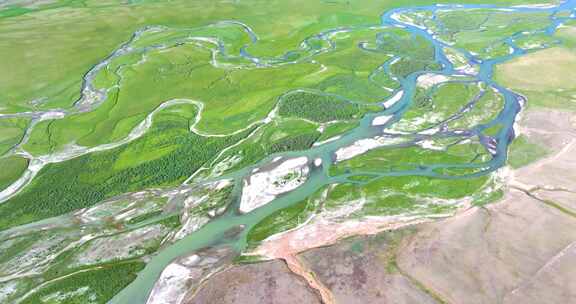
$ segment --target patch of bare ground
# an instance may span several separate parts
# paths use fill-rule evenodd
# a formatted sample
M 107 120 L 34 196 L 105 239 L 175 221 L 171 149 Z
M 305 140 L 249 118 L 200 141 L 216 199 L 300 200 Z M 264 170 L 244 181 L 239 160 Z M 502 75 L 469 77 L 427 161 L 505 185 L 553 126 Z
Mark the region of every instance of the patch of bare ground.
M 422 225 L 410 243 L 405 246 L 398 255 L 397 262 L 401 269 L 438 294 L 449 303 L 573 303 L 576 299 L 576 281 L 572 280 L 541 290 L 540 299 L 532 302 L 515 302 L 510 300 L 511 292 L 522 293 L 520 287 L 529 282 L 536 283 L 534 279 L 545 265 L 552 261 L 576 240 L 576 220 L 556 209 L 543 204 L 520 191 L 511 190 L 502 201 L 485 208 L 476 208 L 458 216 L 434 223 Z M 557 277 L 573 277 L 575 268 L 555 269 Z M 559 296 L 558 301 L 542 301 L 542 299 Z
M 299 277 L 293 274 L 288 268 L 285 263 L 279 260 L 275 260 L 261 263 L 234 266 L 226 270 L 215 275 L 200 288 L 193 297 L 188 298 L 182 303 L 189 304 L 203 304 L 207 303 L 230 304 L 244 304 L 248 303 L 269 304 L 309 304 L 321 303 L 316 293 L 308 287 L 306 283 Z
M 405 304 L 412 303 L 431 304 L 436 303 L 435 299 L 396 269 L 394 260 L 397 247 L 397 240 L 410 233 L 410 228 L 401 230 L 367 237 L 357 237 L 343 241 L 335 245 L 310 250 L 300 255 L 302 260 L 331 291 L 335 303 L 359 304 L 368 303 L 388 303 Z
M 369 218 L 359 221 L 351 220 L 343 222 L 333 222 L 323 219 L 316 219 L 306 225 L 294 230 L 289 231 L 267 239 L 251 254 L 253 254 L 272 259 L 281 259 L 285 261 L 293 273 L 301 277 L 307 282 L 309 287 L 314 290 L 319 294 L 321 302 L 327 304 L 340 303 L 334 296 L 332 292 L 313 271 L 307 268 L 305 264 L 300 261 L 297 255 L 308 250 L 325 246 L 332 245 L 343 239 L 353 236 L 360 235 L 373 235 L 386 230 L 395 230 L 412 225 L 429 221 L 429 219 L 422 219 L 406 217 L 386 217 L 376 218 Z
M 510 186 L 526 191 L 533 197 L 541 201 L 564 211 L 568 214 L 576 215 L 576 120 L 574 115 L 569 112 L 555 110 L 530 111 L 522 122 L 522 131 L 535 141 L 555 152 L 550 156 L 530 165 L 515 170 L 510 181 Z
M 402 271 L 439 295 L 448 303 L 536 303 L 540 304 L 567 303 L 576 303 L 576 217 L 574 217 L 576 181 L 576 140 L 573 115 L 565 112 L 539 109 L 539 112 L 529 112 L 524 118 L 521 129 L 524 134 L 554 152 L 547 157 L 512 172 L 510 179 L 510 188 L 501 201 L 483 208 L 474 208 L 457 216 L 433 223 L 424 224 L 418 227 L 418 231 L 398 253 L 397 264 Z
M 288 255 L 283 258 L 287 266 L 292 273 L 299 276 L 306 281 L 307 285 L 318 294 L 320 298 L 320 302 L 324 304 L 334 304 L 335 302 L 332 293 L 321 281 L 317 279 L 316 274 L 307 267 L 301 260 L 298 256 L 294 255 Z

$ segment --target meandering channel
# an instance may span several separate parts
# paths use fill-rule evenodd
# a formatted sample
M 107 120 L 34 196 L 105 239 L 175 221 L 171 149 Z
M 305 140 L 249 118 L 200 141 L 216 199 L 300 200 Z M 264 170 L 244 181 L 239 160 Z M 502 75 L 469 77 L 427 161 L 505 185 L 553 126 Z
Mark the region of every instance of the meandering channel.
M 381 112 L 366 115 L 362 120 L 360 126 L 340 138 L 304 152 L 289 152 L 280 154 L 286 157 L 306 156 L 310 159 L 322 158 L 323 168 L 313 168 L 309 178 L 304 185 L 293 191 L 276 199 L 267 205 L 247 214 L 240 214 L 229 212 L 207 224 L 199 230 L 160 252 L 153 257 L 135 281 L 114 298 L 110 303 L 144 303 L 152 287 L 162 271 L 174 258 L 204 247 L 221 242 L 226 232 L 236 227 L 243 226 L 245 232 L 232 241 L 226 240 L 240 250 L 245 246 L 246 231 L 257 222 L 276 211 L 289 206 L 306 198 L 322 186 L 336 182 L 349 181 L 346 174 L 334 177 L 328 176 L 328 170 L 332 162 L 335 151 L 349 145 L 360 139 L 369 138 L 382 134 L 382 127 L 375 127 L 370 124 L 374 118 L 381 115 L 393 115 L 396 119 L 400 118 L 410 104 L 415 91 L 417 78 L 426 72 L 422 71 L 410 75 L 401 81 L 402 96 L 394 106 Z M 522 55 L 526 52 L 513 43 L 514 35 L 504 41 L 510 46 L 511 52 L 507 55 L 483 61 L 479 60 L 473 53 L 463 51 L 469 64 L 478 64 L 480 69 L 476 75 L 456 70 L 445 54 L 444 49 L 447 45 L 438 39 L 427 29 L 411 24 L 402 22 L 394 18 L 395 14 L 417 11 L 428 11 L 433 13 L 439 10 L 492 9 L 504 9 L 495 5 L 464 5 L 437 5 L 394 9 L 384 13 L 381 17 L 381 26 L 402 27 L 407 31 L 424 38 L 435 47 L 436 61 L 444 67 L 439 73 L 448 76 L 465 75 L 496 89 L 504 97 L 505 103 L 504 109 L 491 124 L 501 124 L 506 129 L 489 142 L 483 141 L 485 145 L 493 145 L 493 158 L 489 163 L 459 165 L 441 164 L 415 170 L 379 173 L 378 176 L 423 175 L 444 178 L 466 178 L 486 174 L 504 166 L 508 146 L 514 135 L 514 123 L 524 101 L 523 97 L 496 83 L 493 78 L 494 66 Z M 531 6 L 510 7 L 506 8 L 505 12 L 545 12 L 553 14 L 562 10 L 573 10 L 576 6 L 576 1 L 572 0 L 556 6 L 547 7 Z M 482 170 L 473 174 L 455 177 L 438 174 L 433 170 L 442 167 L 473 167 L 482 165 Z M 253 169 L 268 163 L 278 154 L 267 158 L 255 165 L 222 177 L 240 179 L 246 177 Z M 546 33 L 550 35 L 561 24 L 561 20 L 551 18 Z M 479 134 L 480 130 L 468 130 L 472 134 Z M 255 59 L 244 50 L 243 56 Z M 394 123 L 393 119 L 388 124 Z

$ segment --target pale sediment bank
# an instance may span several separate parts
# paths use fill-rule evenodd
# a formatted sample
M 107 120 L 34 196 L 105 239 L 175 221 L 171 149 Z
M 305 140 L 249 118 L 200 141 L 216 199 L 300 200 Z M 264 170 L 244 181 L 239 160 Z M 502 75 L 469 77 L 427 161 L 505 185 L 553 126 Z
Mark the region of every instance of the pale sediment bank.
M 404 92 L 402 91 L 398 91 L 396 94 L 384 102 L 383 104 L 385 107 L 386 108 L 390 108 L 396 104 L 396 103 L 402 99 Z
M 287 256 L 294 255 L 310 249 L 333 244 L 342 239 L 350 236 L 359 235 L 371 235 L 386 230 L 392 230 L 407 226 L 430 221 L 429 219 L 418 217 L 368 217 L 362 220 L 350 220 L 343 222 L 332 222 L 324 219 L 316 220 L 299 228 L 277 235 L 272 236 L 264 241 L 256 250 L 250 253 L 250 255 L 258 255 L 272 259 L 279 258 L 283 259 Z
M 395 137 L 378 136 L 380 137 L 362 139 L 355 142 L 351 145 L 338 149 L 335 153 L 337 162 L 344 161 L 365 153 L 376 148 L 388 145 L 392 145 L 400 143 L 406 141 L 406 139 L 399 137 L 393 138 Z
M 303 278 L 306 282 L 309 287 L 317 292 L 323 304 L 332 304 L 336 303 L 333 296 L 331 291 L 319 280 L 314 276 L 310 270 L 306 268 L 302 261 L 295 255 L 288 255 L 283 258 L 291 272 Z
M 440 74 L 427 73 L 427 74 L 420 75 L 417 79 L 417 86 L 427 89 L 439 84 L 443 83 L 449 80 L 450 78 L 444 75 Z

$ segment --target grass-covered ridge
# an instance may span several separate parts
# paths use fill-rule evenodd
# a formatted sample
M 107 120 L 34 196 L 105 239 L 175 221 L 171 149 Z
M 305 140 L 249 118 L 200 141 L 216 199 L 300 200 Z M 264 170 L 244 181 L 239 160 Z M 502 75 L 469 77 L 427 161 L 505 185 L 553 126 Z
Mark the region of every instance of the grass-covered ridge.
M 57 281 L 48 284 L 24 299 L 21 303 L 31 304 L 45 302 L 47 300 L 58 303 L 72 303 L 76 304 L 85 303 L 105 303 L 111 299 L 114 295 L 136 278 L 137 273 L 146 265 L 140 261 L 131 261 L 129 262 L 117 263 L 100 266 L 91 270 L 82 271 Z
M 215 156 L 219 151 L 246 136 L 246 132 L 227 137 L 203 137 L 190 132 L 189 127 L 195 116 L 197 110 L 193 104 L 171 106 L 156 114 L 154 125 L 144 136 L 128 144 L 112 150 L 86 155 L 61 163 L 50 164 L 43 169 L 26 189 L 15 197 L 0 205 L 0 213 L 3 217 L 0 221 L 0 228 L 5 228 L 67 213 L 82 208 L 89 207 L 111 196 L 152 187 L 161 187 L 175 185 L 183 181 L 204 164 Z
M 4 189 L 10 185 L 20 177 L 24 172 L 28 166 L 29 161 L 24 158 L 16 156 L 9 156 L 11 157 L 0 158 L 0 168 L 3 168 L 0 171 L 0 191 Z
M 28 123 L 29 123 L 29 119 L 21 118 L 0 118 L 0 157 L 12 149 L 18 144 L 19 144 L 23 137 Z

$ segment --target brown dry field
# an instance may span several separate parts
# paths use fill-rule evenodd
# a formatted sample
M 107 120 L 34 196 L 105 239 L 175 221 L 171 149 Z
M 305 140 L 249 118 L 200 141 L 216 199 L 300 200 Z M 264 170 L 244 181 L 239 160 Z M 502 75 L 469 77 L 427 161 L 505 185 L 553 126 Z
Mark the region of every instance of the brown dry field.
M 576 88 L 576 83 L 573 78 L 576 74 L 576 53 L 568 49 L 557 47 L 539 51 L 523 56 L 501 65 L 496 70 L 498 77 L 498 81 L 506 86 L 517 89 L 539 91 L 552 90 L 557 88 L 568 89 Z

